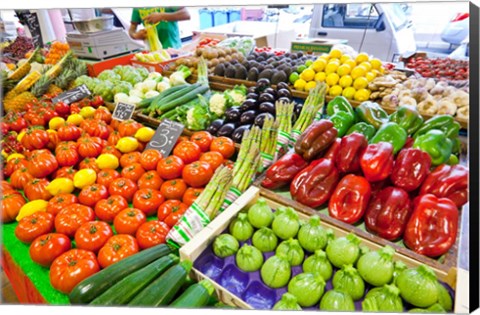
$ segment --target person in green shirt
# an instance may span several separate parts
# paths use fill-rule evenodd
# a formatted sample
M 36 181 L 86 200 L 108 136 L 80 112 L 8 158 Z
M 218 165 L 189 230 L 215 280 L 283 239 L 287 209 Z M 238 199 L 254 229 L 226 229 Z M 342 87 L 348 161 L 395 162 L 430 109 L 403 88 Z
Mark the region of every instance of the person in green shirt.
M 129 31 L 129 35 L 134 39 L 139 40 L 145 40 L 147 35 L 145 28 L 137 31 L 138 24 L 154 24 L 158 23 L 156 26 L 160 42 L 164 48 L 181 48 L 181 42 L 180 33 L 178 25 L 178 21 L 188 20 L 190 19 L 190 15 L 188 11 L 185 7 L 161 7 L 157 8 L 134 8 L 132 13 L 131 24 Z

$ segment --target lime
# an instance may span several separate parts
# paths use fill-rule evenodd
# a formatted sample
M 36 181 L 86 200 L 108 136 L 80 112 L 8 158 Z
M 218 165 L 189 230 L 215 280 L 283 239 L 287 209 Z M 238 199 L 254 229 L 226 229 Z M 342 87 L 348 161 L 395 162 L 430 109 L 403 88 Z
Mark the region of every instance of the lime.
M 299 79 L 299 74 L 296 72 L 292 72 L 289 77 L 289 81 L 292 85 L 293 84 Z
M 300 73 L 301 73 L 308 67 L 304 65 L 301 65 L 297 67 L 297 72 Z
M 306 61 L 305 64 L 306 67 L 310 67 L 313 63 L 313 61 L 309 59 L 309 60 Z

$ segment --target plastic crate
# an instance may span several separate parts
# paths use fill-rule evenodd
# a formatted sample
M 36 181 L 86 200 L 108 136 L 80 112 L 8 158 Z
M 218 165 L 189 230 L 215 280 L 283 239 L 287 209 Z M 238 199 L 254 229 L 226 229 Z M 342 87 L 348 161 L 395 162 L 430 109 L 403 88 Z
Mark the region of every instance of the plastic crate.
M 213 27 L 214 24 L 213 19 L 213 11 L 209 9 L 201 9 L 199 10 L 200 22 L 200 30 L 208 28 Z

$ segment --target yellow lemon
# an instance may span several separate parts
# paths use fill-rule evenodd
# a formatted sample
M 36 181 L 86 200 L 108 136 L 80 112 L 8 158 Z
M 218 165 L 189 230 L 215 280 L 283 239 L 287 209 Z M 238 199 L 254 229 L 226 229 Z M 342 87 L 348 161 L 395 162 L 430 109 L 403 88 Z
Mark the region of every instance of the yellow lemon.
M 22 159 L 26 158 L 23 154 L 17 153 L 13 153 L 9 155 L 8 156 L 6 160 L 7 162 L 13 159 L 17 158 Z
M 63 193 L 68 194 L 72 193 L 75 188 L 72 180 L 68 178 L 57 178 L 50 182 L 46 188 L 46 189 L 51 195 L 55 196 Z
M 143 142 L 147 142 L 151 140 L 151 139 L 155 133 L 155 130 L 149 127 L 143 127 L 139 129 L 138 129 L 134 136 L 137 139 Z
M 300 75 L 300 77 L 307 82 L 311 81 L 313 80 L 315 75 L 315 71 L 313 69 L 309 68 L 306 68 Z
M 366 69 L 362 66 L 357 66 L 353 68 L 350 74 L 352 77 L 354 79 L 365 76 L 366 72 L 367 72 Z
M 75 173 L 73 181 L 74 186 L 80 189 L 93 184 L 95 183 L 97 176 L 96 172 L 92 169 L 82 169 Z
M 49 128 L 55 130 L 56 130 L 60 127 L 65 124 L 65 120 L 61 117 L 53 117 L 49 122 Z
M 346 97 L 348 99 L 353 99 L 356 92 L 355 88 L 351 87 L 348 87 L 344 89 L 342 93 L 342 96 Z
M 368 85 L 368 80 L 364 77 L 359 77 L 355 79 L 353 83 L 353 87 L 358 90 L 366 88 Z
M 86 106 L 82 108 L 81 109 L 79 114 L 84 118 L 92 118 L 94 116 L 96 109 L 94 107 L 90 106 Z
M 377 69 L 377 70 L 382 66 L 382 62 L 377 58 L 373 58 L 370 62 L 371 65 L 373 69 Z
M 329 61 L 329 63 L 337 63 L 338 65 L 342 64 L 340 62 L 340 59 L 336 58 L 330 58 Z
M 345 54 L 340 57 L 340 61 L 342 64 L 346 63 L 347 60 L 351 60 L 354 61 L 350 55 L 346 54 Z
M 368 71 L 371 71 L 372 70 L 372 66 L 371 66 L 370 62 L 363 62 L 359 65 L 364 67 L 366 67 L 364 68 Z
M 315 88 L 317 83 L 315 81 L 311 81 L 307 83 L 306 82 L 305 88 L 304 88 L 307 92 L 314 88 Z
M 45 212 L 47 208 L 48 202 L 44 200 L 38 199 L 39 200 L 34 200 L 27 203 L 22 206 L 16 218 L 17 221 L 19 221 L 25 217 L 41 211 Z
M 361 90 L 357 90 L 354 95 L 354 100 L 361 102 L 368 100 L 370 96 L 370 91 L 366 89 L 359 89 Z
M 339 62 L 329 62 L 326 67 L 325 70 L 325 71 L 327 75 L 331 73 L 336 73 L 337 70 L 340 65 Z
M 348 75 L 351 71 L 351 70 L 350 66 L 346 64 L 343 64 L 339 66 L 337 70 L 337 74 L 341 77 L 345 75 Z
M 324 82 L 326 78 L 326 73 L 324 72 L 320 72 L 316 73 L 316 74 L 314 78 L 314 80 L 320 82 Z
M 357 64 L 360 64 L 361 63 L 369 60 L 369 58 L 368 54 L 364 53 L 359 53 L 355 59 L 355 62 L 356 60 Z
M 109 153 L 104 153 L 97 157 L 96 162 L 96 163 L 100 169 L 111 169 L 116 170 L 119 166 L 119 162 L 118 158 L 114 155 Z
M 333 86 L 329 89 L 329 90 L 328 94 L 333 97 L 338 96 L 342 94 L 342 90 L 343 90 L 341 86 L 339 85 L 335 85 Z
M 21 141 L 23 137 L 26 133 L 26 131 L 24 130 L 20 132 L 17 136 L 16 140 L 19 142 L 21 142 Z
M 83 116 L 77 113 L 73 114 L 72 114 L 67 117 L 67 123 L 71 123 L 75 125 L 79 126 L 84 119 Z
M 1 153 L 1 154 L 4 159 L 7 159 L 8 158 L 8 154 L 4 151 L 6 150 L 2 150 Z
M 368 72 L 365 76 L 365 78 L 369 81 L 367 82 L 371 82 L 375 79 L 376 75 L 376 74 L 372 72 Z
M 340 77 L 339 76 L 337 73 L 329 73 L 326 78 L 326 82 L 330 87 L 336 85 L 338 82 Z
M 297 90 L 302 91 L 304 90 L 306 83 L 306 81 L 300 78 L 301 79 L 296 80 L 294 84 L 294 88 Z
M 342 52 L 340 49 L 335 48 L 330 50 L 329 55 L 332 58 L 339 58 L 337 59 L 341 58 L 343 53 Z
M 349 65 L 351 69 L 352 69 L 357 66 L 357 62 L 356 64 L 355 60 L 351 59 L 349 59 L 344 62 L 342 63 L 348 65 Z
M 314 61 L 311 67 L 316 73 L 320 72 L 324 70 L 327 64 L 327 62 L 323 59 L 318 58 L 315 62 Z
M 339 85 L 343 88 L 344 88 L 348 87 L 352 85 L 353 81 L 352 77 L 349 75 L 344 75 L 346 76 L 342 76 L 339 81 Z
M 385 73 L 385 69 L 382 65 L 382 68 L 381 66 L 379 70 L 381 74 L 384 74 Z
M 135 151 L 138 147 L 139 144 L 137 139 L 133 137 L 124 137 L 120 138 L 115 147 L 117 149 L 121 152 L 123 153 L 127 153 Z

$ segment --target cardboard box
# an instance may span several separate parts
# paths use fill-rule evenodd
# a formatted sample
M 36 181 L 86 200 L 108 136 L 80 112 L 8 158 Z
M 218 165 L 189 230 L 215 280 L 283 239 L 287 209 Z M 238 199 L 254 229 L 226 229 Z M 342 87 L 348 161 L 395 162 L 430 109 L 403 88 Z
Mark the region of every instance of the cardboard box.
M 302 51 L 306 53 L 313 54 L 318 54 L 329 53 L 332 47 L 337 44 L 347 44 L 349 40 L 337 39 L 306 39 L 293 41 L 291 43 L 290 51 Z

